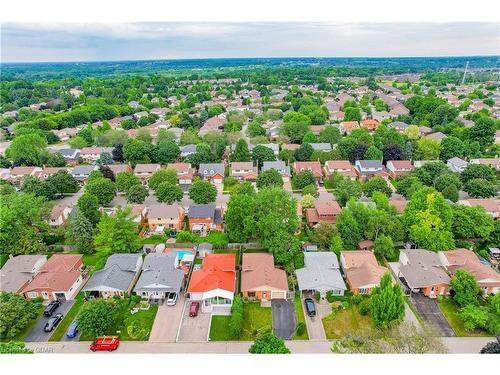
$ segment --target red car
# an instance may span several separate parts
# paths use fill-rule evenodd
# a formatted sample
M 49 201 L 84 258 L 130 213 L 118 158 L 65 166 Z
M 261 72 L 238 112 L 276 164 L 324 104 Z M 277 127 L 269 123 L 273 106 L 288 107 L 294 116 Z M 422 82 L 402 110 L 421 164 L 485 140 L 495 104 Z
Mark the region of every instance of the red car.
M 195 317 L 198 315 L 200 304 L 198 301 L 192 301 L 189 310 L 189 316 L 191 317 Z
M 99 337 L 94 340 L 91 345 L 90 348 L 91 351 L 112 351 L 117 349 L 119 345 L 119 341 L 118 337 L 114 336 L 110 336 L 112 337 Z

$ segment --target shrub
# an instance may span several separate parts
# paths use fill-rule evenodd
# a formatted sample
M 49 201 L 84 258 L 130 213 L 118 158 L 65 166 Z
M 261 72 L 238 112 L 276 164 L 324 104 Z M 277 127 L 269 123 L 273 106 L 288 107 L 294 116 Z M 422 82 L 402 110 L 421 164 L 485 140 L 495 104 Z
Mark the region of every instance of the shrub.
M 229 323 L 229 327 L 230 333 L 231 338 L 237 340 L 241 335 L 243 320 L 243 303 L 240 296 L 236 296 L 233 303 L 231 310 L 231 315 Z
M 305 331 L 306 327 L 304 322 L 299 322 L 296 327 L 296 335 L 301 336 L 305 333 Z
M 370 313 L 371 309 L 371 300 L 368 298 L 359 303 L 359 311 L 361 315 L 367 315 Z
M 321 298 L 320 292 L 316 291 L 314 294 L 314 297 L 317 302 L 319 302 Z
M 351 302 L 356 305 L 359 305 L 363 300 L 364 299 L 362 295 L 358 294 L 351 297 Z

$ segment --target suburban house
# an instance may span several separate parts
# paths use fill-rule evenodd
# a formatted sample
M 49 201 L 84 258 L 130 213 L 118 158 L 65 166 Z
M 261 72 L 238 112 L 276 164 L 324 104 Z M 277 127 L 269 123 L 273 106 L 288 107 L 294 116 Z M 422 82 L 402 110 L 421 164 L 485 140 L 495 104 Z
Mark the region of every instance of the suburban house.
M 13 167 L 10 171 L 10 179 L 14 181 L 16 181 L 20 180 L 25 177 L 31 176 L 36 177 L 42 172 L 42 168 L 38 167 Z
M 266 147 L 272 150 L 275 155 L 276 156 L 280 155 L 279 154 L 280 149 L 279 144 L 273 143 L 268 143 L 266 144 L 259 144 L 259 146 L 261 146 Z M 249 149 L 251 152 L 256 145 L 255 146 L 251 144 L 249 145 Z
M 497 171 L 499 171 L 500 169 L 500 158 L 479 158 L 475 159 L 470 159 L 470 164 L 480 164 L 489 166 L 493 168 Z
M 89 177 L 91 172 L 95 170 L 99 170 L 97 165 L 78 165 L 80 166 L 76 166 L 72 171 L 71 174 L 77 181 L 81 182 L 85 182 L 88 178 Z
M 325 162 L 324 171 L 326 176 L 329 177 L 335 172 L 342 176 L 353 180 L 357 179 L 358 176 L 356 168 L 347 160 L 331 160 Z
M 361 125 L 365 128 L 370 132 L 374 132 L 378 127 L 380 122 L 375 119 L 367 119 L 369 118 L 362 120 Z
M 294 164 L 293 168 L 294 168 L 296 174 L 297 174 L 305 170 L 312 172 L 313 175 L 319 184 L 322 178 L 322 170 L 321 165 L 319 161 L 296 161 Z
M 177 267 L 178 263 L 177 253 L 150 253 L 145 256 L 142 266 L 142 271 L 134 288 L 134 292 L 150 302 L 162 304 L 169 293 L 175 293 L 179 294 L 182 288 L 184 279 L 184 271 Z
M 410 250 L 404 250 L 400 252 L 396 275 L 405 286 L 412 292 L 420 292 L 424 295 L 431 298 L 435 298 L 439 295 L 444 295 L 448 294 L 450 278 L 443 268 L 443 265 L 437 253 L 431 251 L 419 249 L 412 249 Z
M 110 165 L 105 165 L 112 171 L 115 176 L 115 178 L 118 174 L 123 172 L 132 173 L 133 170 L 132 169 L 130 165 L 126 164 L 108 164 Z
M 374 254 L 370 251 L 357 251 L 342 251 L 340 257 L 341 266 L 344 273 L 350 290 L 355 294 L 370 294 L 373 289 L 378 286 L 382 277 L 388 270 L 388 269 L 379 265 Z
M 17 255 L 19 256 L 9 258 L 0 271 L 0 291 L 5 292 L 20 293 L 38 273 L 42 266 L 46 263 L 47 259 L 46 255 Z
M 393 177 L 396 177 L 401 176 L 407 174 L 413 170 L 412 162 L 409 160 L 389 160 L 386 164 L 387 170 L 391 173 Z
M 310 143 L 310 144 L 314 151 L 329 152 L 332 150 L 331 144 L 329 143 Z
M 190 206 L 188 211 L 189 227 L 192 232 L 197 233 L 201 235 L 206 235 L 212 230 L 222 230 L 223 224 L 222 209 L 217 208 L 215 204 L 204 204 L 196 205 L 196 204 Z
M 80 150 L 78 149 L 73 149 L 67 148 L 59 149 L 49 148 L 48 151 L 53 154 L 57 154 L 57 153 L 62 155 L 67 164 L 72 165 L 76 165 L 77 161 L 80 156 Z
M 161 165 L 159 164 L 137 164 L 134 169 L 134 175 L 140 178 L 143 183 L 143 184 L 147 184 L 148 181 L 151 176 L 157 171 L 161 169 Z
M 435 140 L 439 142 L 441 142 L 443 139 L 447 137 L 444 133 L 440 132 L 435 132 L 437 133 L 432 133 L 425 136 L 426 139 L 430 139 Z
M 230 165 L 230 176 L 235 178 L 241 181 L 256 181 L 258 174 L 258 167 L 254 166 L 253 162 L 232 162 Z
M 341 213 L 341 208 L 337 202 L 333 200 L 319 200 L 317 199 L 314 204 L 314 208 L 309 208 L 305 210 L 305 214 L 306 218 L 308 224 L 313 226 L 318 224 L 322 222 L 335 224 L 337 216 Z
M 386 126 L 390 129 L 393 129 L 401 133 L 404 133 L 405 131 L 409 126 L 409 125 L 403 122 L 399 121 L 395 121 L 390 123 Z M 392 114 L 393 113 L 389 114 L 392 115 Z
M 196 153 L 197 147 L 195 144 L 189 144 L 185 145 L 180 148 L 181 154 L 179 155 L 183 158 L 185 158 Z
M 336 254 L 332 252 L 304 252 L 304 261 L 305 267 L 297 270 L 296 273 L 299 289 L 303 293 L 312 293 L 319 292 L 322 298 L 326 298 L 326 293 L 330 292 L 334 295 L 343 295 L 346 288 L 346 286 L 340 272 Z
M 202 267 L 193 271 L 191 277 L 188 288 L 189 298 L 193 301 L 200 301 L 202 312 L 218 315 L 229 315 L 236 290 L 236 275 L 235 262 L 236 258 L 235 254 L 207 254 L 203 259 Z
M 72 209 L 73 208 L 71 208 L 65 205 L 59 204 L 53 207 L 51 211 L 50 216 L 49 225 L 53 227 L 63 226 L 66 222 Z
M 276 268 L 274 264 L 274 258 L 272 254 L 268 253 L 244 253 L 242 257 L 241 284 L 241 291 L 244 298 L 264 300 L 267 301 L 274 299 L 287 299 L 288 285 L 287 276 L 284 270 Z
M 95 297 L 108 298 L 116 296 L 122 297 L 126 294 L 130 295 L 133 286 L 140 272 L 143 261 L 141 254 L 116 253 L 111 255 L 107 260 L 104 268 L 93 273 L 82 290 L 88 296 Z
M 395 208 L 396 212 L 398 215 L 403 214 L 408 202 L 406 199 L 389 199 L 389 204 L 393 206 Z
M 290 167 L 286 165 L 284 161 L 279 160 L 277 161 L 264 161 L 261 170 L 261 172 L 265 172 L 266 170 L 273 169 L 277 170 L 281 175 L 283 179 L 284 183 L 289 181 L 291 176 Z
M 356 121 L 342 121 L 340 124 L 340 129 L 341 133 L 346 134 L 350 134 L 354 129 L 359 128 L 359 123 Z
M 62 167 L 44 167 L 42 171 L 38 173 L 38 178 L 44 180 L 53 175 L 57 174 L 57 173 L 62 171 L 64 172 L 68 172 L 68 168 Z
M 386 170 L 381 161 L 377 160 L 356 160 L 355 165 L 357 169 L 360 176 L 364 179 L 368 179 L 375 176 L 379 176 L 385 178 L 389 176 L 389 174 Z
M 176 171 L 177 173 L 178 182 L 181 187 L 184 186 L 188 186 L 192 184 L 192 180 L 195 173 L 195 171 L 189 163 L 170 163 L 168 164 L 167 165 L 167 169 L 172 169 Z
M 84 280 L 81 270 L 82 266 L 82 255 L 76 254 L 55 254 L 41 267 L 40 271 L 34 278 L 21 292 L 28 298 L 35 298 L 40 297 L 46 300 L 72 300 L 77 294 Z
M 454 276 L 457 270 L 461 269 L 471 274 L 476 280 L 486 295 L 491 294 L 496 294 L 500 292 L 500 274 L 488 265 L 482 263 L 478 257 L 473 251 L 466 249 L 458 249 L 441 252 L 437 252 L 443 265 L 452 278 Z
M 466 161 L 462 159 L 457 157 L 453 157 L 448 160 L 447 163 L 448 168 L 453 172 L 460 173 L 462 173 L 468 165 Z
M 170 230 L 182 230 L 184 223 L 185 211 L 183 207 L 178 204 L 174 204 L 170 205 L 159 203 L 161 204 L 154 204 L 149 206 L 148 213 L 148 227 L 151 232 L 162 233 L 167 229 Z
M 111 154 L 113 150 L 113 148 L 105 147 L 85 147 L 80 150 L 80 157 L 85 161 L 90 163 L 95 162 L 99 159 L 102 153 L 107 153 Z
M 474 199 L 470 199 L 460 200 L 457 202 L 462 205 L 472 206 L 470 207 L 480 206 L 484 208 L 487 213 L 491 215 L 495 219 L 500 218 L 500 200 L 495 198 L 482 198 Z
M 218 191 L 222 191 L 223 189 L 225 170 L 224 164 L 220 163 L 201 163 L 199 166 L 198 173 L 203 179 L 209 181 L 217 187 Z

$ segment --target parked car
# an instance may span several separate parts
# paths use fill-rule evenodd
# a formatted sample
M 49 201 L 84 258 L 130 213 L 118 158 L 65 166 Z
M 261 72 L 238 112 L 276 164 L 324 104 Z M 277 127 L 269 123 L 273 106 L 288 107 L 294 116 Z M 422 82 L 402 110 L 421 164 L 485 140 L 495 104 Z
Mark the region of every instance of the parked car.
M 90 346 L 90 350 L 94 352 L 97 351 L 112 351 L 117 349 L 119 345 L 119 341 L 118 337 L 114 336 L 110 336 L 112 337 L 99 337 L 94 340 L 91 344 Z
M 198 315 L 200 304 L 198 301 L 192 301 L 189 310 L 189 316 L 191 317 L 195 317 Z
M 52 316 L 55 311 L 61 304 L 61 302 L 57 300 L 50 302 L 46 307 L 44 311 L 44 315 L 47 317 L 48 317 Z
M 307 315 L 310 317 L 315 317 L 316 315 L 316 310 L 314 301 L 310 298 L 306 298 L 304 301 L 306 309 Z
M 61 321 L 63 317 L 63 314 L 59 313 L 49 319 L 45 325 L 44 330 L 46 332 L 52 332 L 57 326 Z
M 73 321 L 69 327 L 69 328 L 66 334 L 67 338 L 74 338 L 76 337 L 78 333 L 78 329 L 77 322 L 75 321 Z
M 178 297 L 177 293 L 172 293 L 174 292 L 170 293 L 169 293 L 167 297 L 167 302 L 166 302 L 168 306 L 174 306 L 176 303 Z

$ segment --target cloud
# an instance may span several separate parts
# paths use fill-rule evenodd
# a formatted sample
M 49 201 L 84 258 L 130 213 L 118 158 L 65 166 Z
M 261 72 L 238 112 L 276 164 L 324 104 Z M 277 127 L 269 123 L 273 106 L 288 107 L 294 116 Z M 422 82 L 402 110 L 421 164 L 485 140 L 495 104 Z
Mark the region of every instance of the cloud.
M 7 23 L 2 25 L 2 61 L 73 61 L 176 58 L 315 56 L 402 56 L 493 55 L 499 54 L 498 24 L 492 23 L 294 23 L 290 22 L 240 23 L 114 23 L 98 24 L 94 23 L 24 24 Z

